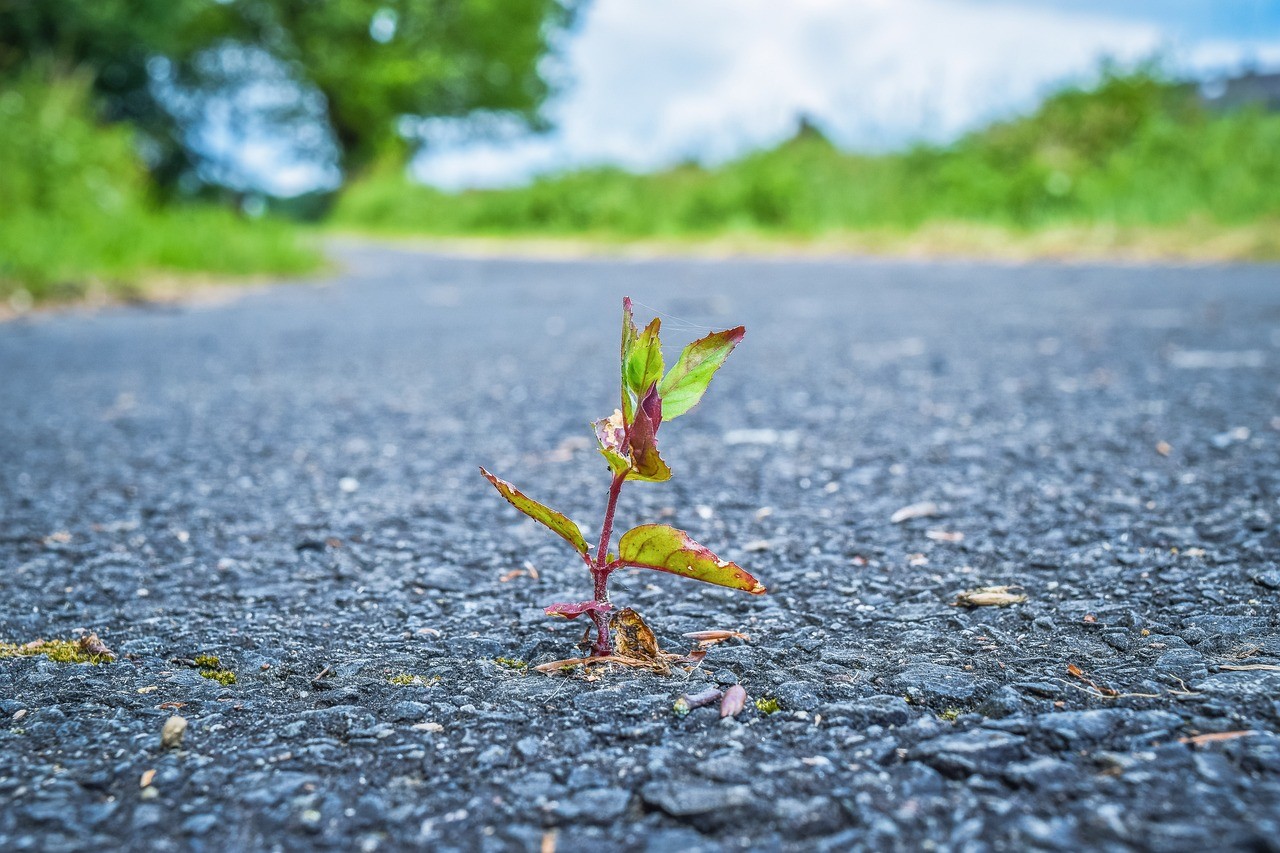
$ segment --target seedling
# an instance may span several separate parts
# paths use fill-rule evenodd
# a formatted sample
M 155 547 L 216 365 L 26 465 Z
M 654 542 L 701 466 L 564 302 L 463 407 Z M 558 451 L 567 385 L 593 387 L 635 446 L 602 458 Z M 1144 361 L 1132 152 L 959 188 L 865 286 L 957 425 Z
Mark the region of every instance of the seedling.
M 593 422 L 598 447 L 612 475 L 598 543 L 593 550 L 577 525 L 564 515 L 532 499 L 481 467 L 481 472 L 514 507 L 560 536 L 575 548 L 593 578 L 594 598 L 579 602 L 550 604 L 545 613 L 572 619 L 585 613 L 595 624 L 594 656 L 613 655 L 609 614 L 613 609 L 607 588 L 610 574 L 624 567 L 652 569 L 761 595 L 766 587 L 736 564 L 722 559 L 692 539 L 686 532 L 664 524 L 644 524 L 622 534 L 615 553 L 610 551 L 614 517 L 621 490 L 627 481 L 658 482 L 669 480 L 672 472 L 658 453 L 657 434 L 662 424 L 686 413 L 699 402 L 713 376 L 745 334 L 743 326 L 712 333 L 686 346 L 673 367 L 666 371 L 659 338 L 660 320 L 656 317 L 641 331 L 635 325 L 630 298 L 623 299 L 620 407 L 609 417 Z

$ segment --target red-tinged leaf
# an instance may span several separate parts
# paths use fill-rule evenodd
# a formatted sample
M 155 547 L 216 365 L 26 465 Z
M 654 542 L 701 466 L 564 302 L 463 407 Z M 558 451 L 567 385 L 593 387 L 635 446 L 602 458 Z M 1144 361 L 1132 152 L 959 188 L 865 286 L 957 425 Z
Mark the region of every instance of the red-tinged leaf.
M 481 467 L 481 472 L 516 509 L 545 526 L 566 540 L 582 554 L 586 556 L 589 547 L 578 526 L 564 515 L 528 497 L 509 483 L 496 477 Z
M 691 539 L 686 532 L 661 524 L 649 524 L 634 528 L 623 535 L 618 544 L 619 559 L 627 565 L 667 572 L 722 586 L 743 590 L 753 594 L 762 594 L 767 591 L 760 582 L 733 562 L 722 560 L 709 550 Z
M 569 619 L 573 619 L 582 614 L 595 612 L 606 613 L 612 609 L 610 604 L 591 600 L 573 603 L 554 603 L 546 607 L 544 611 L 547 615 L 559 616 Z
M 659 392 L 664 404 L 664 415 L 667 420 L 671 420 L 685 413 L 699 402 L 713 376 L 745 334 L 745 328 L 740 326 L 733 329 L 712 333 L 686 346 L 675 364 L 659 384 Z
M 747 697 L 745 689 L 739 684 L 734 684 L 726 690 L 721 701 L 720 712 L 720 718 L 735 716 L 743 710 Z
M 627 435 L 630 453 L 635 458 L 639 457 L 651 448 L 656 450 L 656 435 L 662 419 L 662 403 L 656 392 L 656 384 L 648 387 L 636 410 L 634 420 Z
M 651 386 L 660 381 L 664 372 L 664 363 L 659 335 L 661 320 L 655 317 L 640 333 L 632 347 L 625 366 L 625 375 L 627 387 L 639 397 Z
M 656 434 L 662 420 L 662 401 L 656 392 L 656 383 L 650 385 L 635 411 L 635 418 L 628 433 L 628 440 L 633 470 L 638 478 L 650 481 L 662 481 L 670 478 L 670 470 L 660 456 L 657 449 Z

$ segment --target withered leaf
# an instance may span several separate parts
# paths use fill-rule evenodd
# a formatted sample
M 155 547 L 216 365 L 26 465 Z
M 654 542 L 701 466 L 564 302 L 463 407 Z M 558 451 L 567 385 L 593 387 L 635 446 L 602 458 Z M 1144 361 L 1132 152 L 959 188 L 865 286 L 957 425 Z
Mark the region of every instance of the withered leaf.
M 729 630 L 707 630 L 683 633 L 682 636 L 704 645 L 710 645 L 730 639 L 739 639 L 749 643 L 750 639 L 745 633 Z
M 895 524 L 918 518 L 931 517 L 938 515 L 939 511 L 938 505 L 932 501 L 923 501 L 903 507 L 893 513 L 890 519 L 891 523 Z
M 684 694 L 677 698 L 673 706 L 673 710 L 677 715 L 682 716 L 695 708 L 710 704 L 720 699 L 724 695 L 720 689 L 714 687 L 710 687 L 696 693 L 690 694 Z
M 958 606 L 973 607 L 991 606 L 996 607 L 1004 607 L 1025 601 L 1027 595 L 1017 594 L 1009 591 L 1018 587 L 1004 586 L 991 586 L 978 588 L 957 593 L 954 604 Z
M 740 684 L 734 684 L 726 690 L 721 703 L 720 712 L 721 718 L 735 716 L 743 710 L 747 697 L 745 690 Z
M 624 608 L 613 615 L 610 619 L 610 626 L 614 635 L 614 646 L 616 655 L 636 660 L 657 663 L 662 662 L 662 655 L 655 636 L 639 614 L 631 608 Z
M 114 661 L 116 656 L 100 639 L 95 633 L 91 633 L 79 640 L 79 645 L 82 651 L 88 654 L 102 657 L 109 661 Z

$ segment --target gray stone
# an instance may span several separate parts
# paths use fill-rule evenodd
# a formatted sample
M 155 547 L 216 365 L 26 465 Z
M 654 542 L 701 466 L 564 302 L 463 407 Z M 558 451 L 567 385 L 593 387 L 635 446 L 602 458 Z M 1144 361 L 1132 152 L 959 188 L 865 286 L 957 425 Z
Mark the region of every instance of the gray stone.
M 1085 745 L 1099 743 L 1121 727 L 1125 718 L 1124 712 L 1114 709 L 1098 709 L 1094 710 L 1065 712 L 1040 716 L 1036 720 L 1038 727 L 1047 734 L 1060 746 L 1073 749 Z
M 1020 756 L 1026 739 L 1021 736 L 999 731 L 978 729 L 968 732 L 935 738 L 919 744 L 909 751 L 909 759 L 922 761 L 944 774 L 953 777 L 962 777 L 978 772 L 992 772 L 1001 765 Z
M 819 711 L 825 720 L 832 723 L 842 722 L 857 728 L 865 728 L 873 725 L 884 726 L 902 726 L 910 722 L 916 715 L 909 704 L 899 695 L 878 695 L 855 701 L 828 703 L 820 707 Z
M 558 818 L 568 821 L 577 821 L 596 824 L 608 824 L 622 816 L 627 809 L 631 796 L 628 790 L 617 788 L 588 788 L 572 794 L 568 799 L 559 801 L 553 812 Z
M 976 680 L 973 675 L 953 667 L 931 664 L 914 664 L 904 669 L 893 678 L 891 683 L 895 689 L 904 693 L 914 702 L 962 702 L 973 698 L 977 688 Z
M 674 817 L 689 820 L 700 828 L 711 828 L 731 823 L 736 817 L 749 808 L 759 807 L 761 803 L 748 785 L 710 785 L 703 783 L 686 783 L 669 781 L 647 783 L 640 792 L 645 803 Z

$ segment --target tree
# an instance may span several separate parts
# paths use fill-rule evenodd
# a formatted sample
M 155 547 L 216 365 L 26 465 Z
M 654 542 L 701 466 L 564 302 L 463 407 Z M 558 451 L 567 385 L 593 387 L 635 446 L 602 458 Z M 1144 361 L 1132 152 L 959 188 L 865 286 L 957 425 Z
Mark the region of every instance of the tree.
M 0 0 L 0 77 L 13 76 L 32 64 L 47 63 L 58 69 L 88 69 L 108 119 L 134 122 L 148 141 L 153 172 L 162 183 L 170 184 L 193 167 L 202 155 L 189 136 L 200 109 L 175 109 L 166 93 L 181 92 L 194 103 L 245 83 L 255 64 L 216 62 L 223 51 L 255 51 L 279 64 L 301 88 L 322 95 L 323 115 L 338 147 L 340 165 L 349 176 L 390 151 L 403 156 L 405 143 L 396 126 L 402 117 L 465 116 L 480 111 L 500 112 L 536 127 L 540 107 L 550 90 L 542 60 L 551 52 L 557 35 L 571 24 L 578 0 L 91 0 Z

